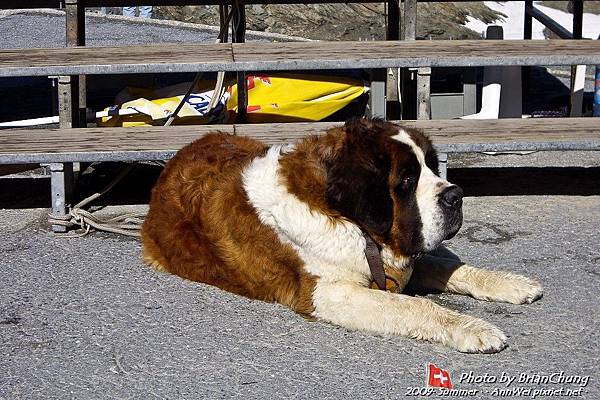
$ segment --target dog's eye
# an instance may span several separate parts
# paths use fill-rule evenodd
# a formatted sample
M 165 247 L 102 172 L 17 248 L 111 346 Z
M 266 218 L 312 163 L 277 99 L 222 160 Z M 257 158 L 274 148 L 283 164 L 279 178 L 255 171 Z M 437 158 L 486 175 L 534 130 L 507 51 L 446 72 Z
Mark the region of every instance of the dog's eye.
M 413 188 L 416 182 L 416 177 L 413 175 L 408 174 L 403 176 L 402 176 L 398 185 L 397 190 L 402 191 L 408 191 L 412 188 Z

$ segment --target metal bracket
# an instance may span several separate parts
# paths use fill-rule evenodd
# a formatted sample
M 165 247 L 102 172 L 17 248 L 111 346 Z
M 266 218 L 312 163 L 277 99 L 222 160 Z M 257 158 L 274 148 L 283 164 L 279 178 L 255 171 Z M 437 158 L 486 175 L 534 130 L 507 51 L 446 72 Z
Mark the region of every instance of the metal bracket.
M 417 119 L 422 120 L 426 120 L 430 119 L 431 112 L 430 107 L 430 91 L 431 67 L 423 67 L 417 69 Z
M 371 71 L 371 78 L 368 111 L 368 117 L 386 119 L 386 91 L 387 69 L 375 69 Z
M 447 179 L 447 172 L 448 154 L 446 153 L 438 153 L 438 161 L 439 165 L 438 170 L 439 168 L 440 177 L 443 179 Z
M 59 216 L 67 214 L 73 190 L 73 163 L 52 163 L 48 164 L 40 164 L 45 167 L 46 167 L 50 170 L 51 182 L 51 192 L 52 214 Z M 66 232 L 66 227 L 58 225 L 52 225 L 52 232 Z

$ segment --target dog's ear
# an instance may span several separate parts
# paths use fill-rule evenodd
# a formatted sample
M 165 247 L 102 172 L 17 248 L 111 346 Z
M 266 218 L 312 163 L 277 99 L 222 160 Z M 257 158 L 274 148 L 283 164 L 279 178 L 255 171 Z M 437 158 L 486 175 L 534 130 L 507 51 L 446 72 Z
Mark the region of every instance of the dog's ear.
M 345 126 L 346 140 L 343 148 L 327 167 L 327 186 L 325 194 L 327 203 L 330 207 L 368 231 L 383 236 L 389 231 L 392 225 L 393 211 L 393 202 L 390 195 L 388 184 L 391 162 L 389 155 L 381 147 L 377 136 L 372 130 L 372 123 L 368 120 L 351 120 Z

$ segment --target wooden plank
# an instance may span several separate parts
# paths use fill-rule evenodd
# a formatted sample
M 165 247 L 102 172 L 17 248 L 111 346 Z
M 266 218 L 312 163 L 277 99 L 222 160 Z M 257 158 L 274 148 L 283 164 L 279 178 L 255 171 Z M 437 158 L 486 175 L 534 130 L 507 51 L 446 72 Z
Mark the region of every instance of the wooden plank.
M 233 58 L 231 44 L 223 43 L 221 44 L 188 44 L 110 47 L 85 47 L 41 49 L 10 49 L 0 51 L 0 76 L 19 76 L 74 75 L 166 72 L 182 72 L 231 70 Z
M 317 122 L 313 123 L 286 123 L 235 125 L 214 125 L 124 128 L 99 128 L 5 130 L 0 133 L 0 164 L 10 164 L 60 162 L 125 161 L 168 159 L 179 149 L 188 143 L 206 134 L 217 130 L 228 133 L 251 137 L 270 145 L 294 142 L 306 136 L 323 134 L 328 128 L 341 125 L 342 123 Z M 521 150 L 600 150 L 600 128 L 595 118 L 558 118 L 554 119 L 452 120 L 398 121 L 402 126 L 419 128 L 429 135 L 438 149 L 443 152 L 512 151 Z
M 596 64 L 600 59 L 600 42 L 594 41 L 559 40 L 533 40 L 529 41 L 513 40 L 492 41 L 470 40 L 438 41 L 342 42 L 272 43 L 248 43 L 244 45 L 233 45 L 235 64 L 247 70 L 273 70 L 357 68 L 419 67 L 511 65 L 551 65 Z
M 27 160 L 40 163 L 55 162 L 126 161 L 162 159 L 170 158 L 174 152 L 195 139 L 203 136 L 209 132 L 217 130 L 229 133 L 234 133 L 233 125 L 207 126 L 196 126 L 147 127 L 131 128 L 94 128 L 10 130 L 0 131 L 0 164 L 12 164 L 21 163 Z
M 600 64 L 600 41 L 585 40 L 533 40 L 529 41 L 511 40 L 496 41 L 464 40 L 447 41 L 297 42 L 278 43 L 210 44 L 190 44 L 139 46 L 2 50 L 0 54 L 0 76 L 62 75 L 127 73 L 215 71 L 259 71 L 276 70 L 321 69 L 417 67 L 515 65 L 551 65 Z
M 463 120 L 425 120 L 395 121 L 398 125 L 420 129 L 431 138 L 438 149 L 445 152 L 509 151 L 524 150 L 600 150 L 600 126 L 594 118 L 542 118 L 536 119 Z M 307 135 L 322 134 L 328 128 L 341 125 L 342 123 L 319 122 L 315 123 L 269 124 L 235 125 L 236 134 L 249 136 L 272 143 L 283 143 L 297 140 Z

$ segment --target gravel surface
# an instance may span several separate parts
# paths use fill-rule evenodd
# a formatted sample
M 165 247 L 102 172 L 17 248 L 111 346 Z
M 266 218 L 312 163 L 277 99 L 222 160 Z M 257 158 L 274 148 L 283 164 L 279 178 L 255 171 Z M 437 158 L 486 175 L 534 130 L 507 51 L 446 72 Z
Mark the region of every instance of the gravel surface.
M 219 34 L 217 28 L 205 25 L 193 24 L 171 21 L 135 18 L 112 15 L 106 15 L 88 12 L 86 16 L 86 46 L 102 46 L 134 44 L 181 43 L 214 42 Z M 60 47 L 65 45 L 65 13 L 57 10 L 29 11 L 0 11 L 0 30 L 3 34 L 0 43 L 0 49 L 15 48 L 35 48 Z M 247 40 L 296 40 L 300 39 L 282 35 L 247 32 Z
M 518 272 L 542 281 L 546 296 L 534 305 L 522 306 L 482 302 L 455 295 L 429 295 L 434 301 L 456 310 L 484 318 L 502 328 L 509 336 L 510 347 L 496 355 L 466 355 L 438 345 L 393 337 L 379 337 L 347 330 L 319 322 L 308 322 L 281 306 L 246 299 L 206 286 L 147 269 L 139 260 L 139 241 L 112 235 L 96 234 L 77 239 L 58 239 L 47 232 L 45 209 L 1 210 L 0 275 L 0 398 L 237 398 L 241 399 L 284 398 L 404 398 L 409 388 L 425 386 L 424 364 L 431 361 L 450 372 L 456 389 L 477 389 L 476 398 L 494 398 L 493 389 L 504 387 L 499 383 L 460 382 L 462 373 L 500 377 L 502 372 L 518 378 L 521 373 L 593 376 L 583 390 L 583 399 L 600 399 L 596 369 L 600 356 L 596 338 L 600 325 L 597 297 L 600 287 L 600 250 L 597 237 L 600 218 L 600 197 L 554 196 L 465 198 L 465 225 L 449 246 L 473 264 Z M 515 382 L 510 387 L 579 389 L 576 384 L 528 384 Z M 123 212 L 118 206 L 108 212 Z
M 149 23 L 141 23 L 134 19 L 127 21 L 121 18 L 87 14 L 86 19 L 86 46 L 105 46 L 117 43 L 122 44 L 137 44 L 175 42 L 207 42 L 216 40 L 217 34 L 203 30 L 181 29 Z M 53 13 L 47 12 L 42 13 L 28 12 L 17 14 L 8 15 L 0 19 L 0 27 L 7 40 L 0 41 L 0 48 L 35 48 L 60 47 L 65 45 L 65 14 L 60 12 Z M 45 29 L 38 29 L 41 25 Z

